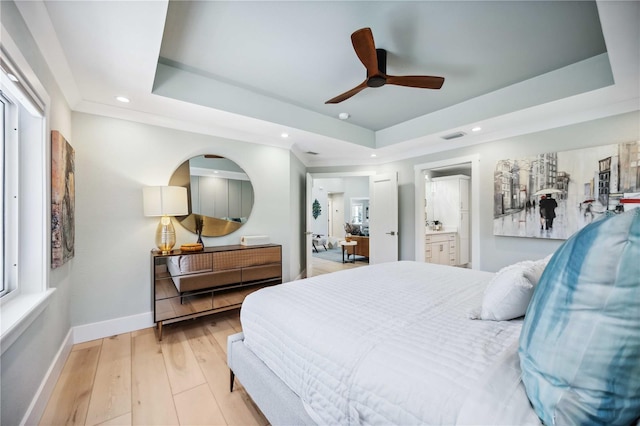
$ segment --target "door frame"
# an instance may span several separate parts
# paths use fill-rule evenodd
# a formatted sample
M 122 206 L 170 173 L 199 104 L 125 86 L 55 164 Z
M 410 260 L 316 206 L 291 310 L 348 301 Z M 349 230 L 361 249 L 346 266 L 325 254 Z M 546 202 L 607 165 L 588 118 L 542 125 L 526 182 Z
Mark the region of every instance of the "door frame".
M 312 242 L 311 244 L 312 236 L 312 232 L 310 229 L 311 207 L 312 197 L 311 190 L 313 186 L 313 180 L 317 179 L 330 178 L 355 177 L 368 176 L 376 175 L 375 171 L 358 171 L 354 172 L 338 172 L 316 173 L 307 172 L 307 177 L 308 181 L 306 183 L 307 193 L 305 199 L 305 215 L 306 219 L 305 230 L 306 241 L 305 248 L 305 257 L 306 261 L 305 268 L 305 274 L 307 277 L 310 270 L 311 272 L 312 254 Z
M 471 230 L 470 234 L 471 240 L 471 269 L 480 269 L 481 260 L 480 249 L 480 187 L 479 164 L 479 153 L 467 156 L 457 157 L 439 161 L 414 165 L 415 183 L 415 224 L 414 228 L 416 233 L 415 240 L 415 261 L 424 262 L 425 233 L 426 229 L 425 207 L 424 202 L 426 196 L 425 191 L 425 171 L 445 167 L 453 166 L 461 164 L 471 163 L 471 186 L 470 190 L 471 198 Z

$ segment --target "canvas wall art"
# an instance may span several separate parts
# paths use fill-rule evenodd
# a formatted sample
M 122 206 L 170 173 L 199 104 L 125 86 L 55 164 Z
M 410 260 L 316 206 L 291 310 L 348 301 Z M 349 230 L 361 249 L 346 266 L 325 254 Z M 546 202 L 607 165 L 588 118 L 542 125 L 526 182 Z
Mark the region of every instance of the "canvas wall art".
M 51 138 L 51 222 L 52 236 L 51 240 L 52 248 L 51 256 L 52 268 L 57 268 L 65 263 L 74 256 L 75 223 L 74 219 L 75 213 L 75 176 L 74 149 L 58 131 L 52 131 Z
M 552 152 L 524 158 L 499 160 L 494 171 L 494 235 L 522 237 L 565 239 L 606 212 L 620 212 L 634 205 L 625 203 L 640 196 L 640 142 L 629 142 L 561 152 Z

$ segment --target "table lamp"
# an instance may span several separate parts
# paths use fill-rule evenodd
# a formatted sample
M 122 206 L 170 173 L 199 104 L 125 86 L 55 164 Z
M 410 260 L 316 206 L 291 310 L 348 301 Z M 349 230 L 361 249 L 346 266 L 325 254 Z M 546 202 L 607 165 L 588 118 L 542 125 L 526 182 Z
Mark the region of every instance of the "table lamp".
M 188 215 L 187 189 L 183 187 L 171 186 L 155 186 L 151 187 L 143 187 L 144 216 L 162 216 L 157 228 L 155 241 L 158 248 L 163 254 L 168 254 L 172 249 L 176 242 L 175 228 L 172 223 L 170 216 L 181 216 Z

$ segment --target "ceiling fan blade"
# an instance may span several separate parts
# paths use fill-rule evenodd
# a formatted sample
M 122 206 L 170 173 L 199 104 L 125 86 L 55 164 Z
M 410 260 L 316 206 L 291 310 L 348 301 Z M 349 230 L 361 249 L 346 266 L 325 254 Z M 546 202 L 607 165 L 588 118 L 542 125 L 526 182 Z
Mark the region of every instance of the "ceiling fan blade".
M 388 75 L 386 83 L 395 85 L 411 87 L 433 89 L 440 89 L 444 82 L 444 77 L 426 76 L 394 76 Z
M 367 77 L 371 77 L 379 73 L 379 69 L 377 55 L 374 41 L 371 29 L 367 27 L 355 31 L 351 36 L 353 47 L 358 57 L 365 67 L 367 71 Z
M 366 83 L 366 81 L 364 81 L 364 82 L 350 90 L 335 97 L 325 102 L 325 104 L 334 104 L 339 103 L 353 96 L 358 93 L 362 90 L 368 87 Z

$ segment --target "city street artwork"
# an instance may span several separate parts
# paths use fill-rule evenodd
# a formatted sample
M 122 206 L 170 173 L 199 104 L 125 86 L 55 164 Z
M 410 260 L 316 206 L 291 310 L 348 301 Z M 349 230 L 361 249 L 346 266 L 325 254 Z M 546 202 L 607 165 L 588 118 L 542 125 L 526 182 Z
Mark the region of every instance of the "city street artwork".
M 546 153 L 517 159 L 498 160 L 494 173 L 494 235 L 505 236 L 559 239 L 566 239 L 581 228 L 604 214 L 620 212 L 634 205 L 623 202 L 640 197 L 640 141 L 566 151 Z

